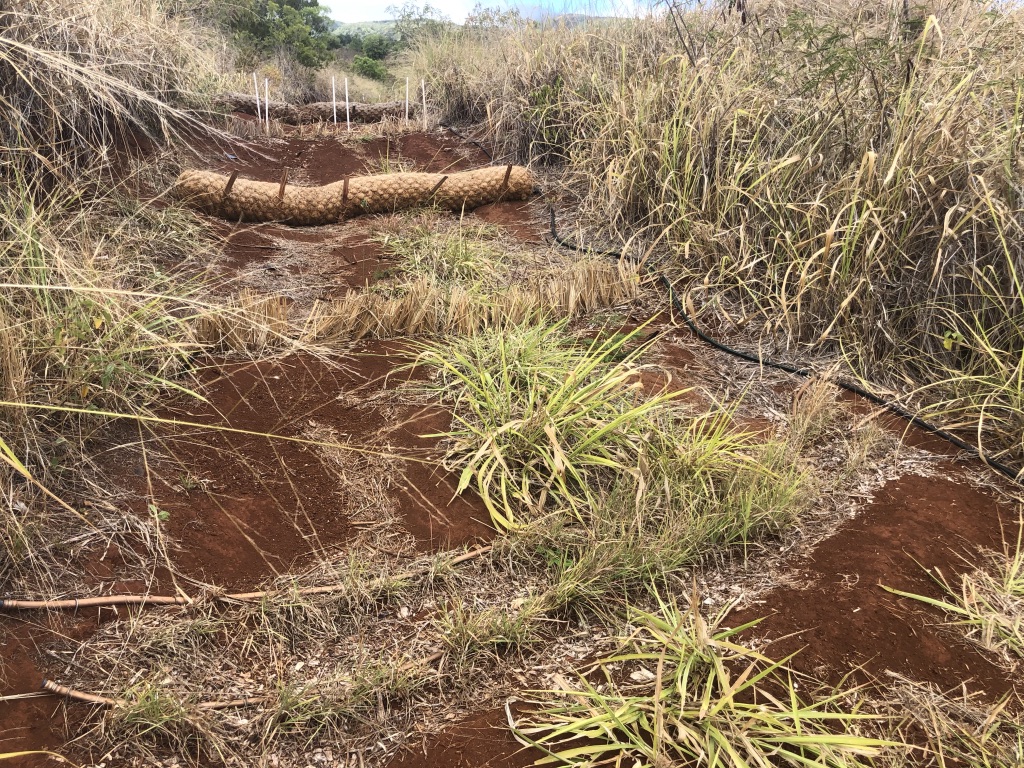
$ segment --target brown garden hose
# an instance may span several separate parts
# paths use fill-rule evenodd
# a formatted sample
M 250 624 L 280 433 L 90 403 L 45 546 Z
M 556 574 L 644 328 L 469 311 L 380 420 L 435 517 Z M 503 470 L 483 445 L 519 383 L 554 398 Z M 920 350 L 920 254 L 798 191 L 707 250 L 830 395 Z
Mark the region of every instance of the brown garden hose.
M 128 703 L 124 700 L 111 698 L 84 692 L 44 679 L 42 685 L 43 690 L 74 701 L 107 707 L 124 706 Z M 228 700 L 201 702 L 195 705 L 195 709 L 207 711 L 227 709 L 268 702 L 269 697 L 263 696 L 245 697 Z

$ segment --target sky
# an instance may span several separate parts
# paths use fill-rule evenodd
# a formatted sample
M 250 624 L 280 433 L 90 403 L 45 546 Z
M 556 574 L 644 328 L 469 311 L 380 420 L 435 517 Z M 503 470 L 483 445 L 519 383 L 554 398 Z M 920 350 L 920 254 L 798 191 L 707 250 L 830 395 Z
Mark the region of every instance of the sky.
M 526 15 L 535 16 L 540 9 L 556 13 L 585 13 L 593 15 L 625 15 L 631 12 L 641 0 L 532 0 L 526 3 L 515 0 L 480 0 L 485 7 L 518 7 Z M 333 19 L 343 22 L 359 22 L 389 19 L 388 6 L 403 4 L 403 0 L 320 0 L 321 4 L 329 8 Z M 431 6 L 439 9 L 455 22 L 462 22 L 477 4 L 477 0 L 428 0 Z

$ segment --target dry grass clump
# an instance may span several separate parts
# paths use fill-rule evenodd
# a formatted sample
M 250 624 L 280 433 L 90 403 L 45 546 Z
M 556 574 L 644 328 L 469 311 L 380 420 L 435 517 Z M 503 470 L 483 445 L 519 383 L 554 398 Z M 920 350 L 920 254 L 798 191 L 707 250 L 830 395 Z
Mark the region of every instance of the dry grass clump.
M 585 258 L 561 268 L 531 274 L 523 285 L 513 285 L 491 293 L 458 283 L 445 283 L 430 275 L 399 283 L 386 290 L 353 292 L 332 303 L 316 305 L 307 320 L 304 334 L 312 341 L 326 344 L 339 339 L 384 338 L 399 335 L 438 333 L 470 334 L 478 330 L 521 323 L 547 316 L 573 317 L 587 310 L 615 305 L 635 299 L 639 291 L 639 275 L 635 267 Z
M 496 589 L 496 575 L 488 565 L 466 576 L 446 565 L 447 556 L 421 556 L 412 563 L 357 541 L 350 550 L 306 573 L 281 578 L 270 586 L 280 591 L 271 598 L 221 605 L 201 601 L 178 612 L 142 612 L 108 624 L 81 646 L 72 683 L 120 702 L 101 714 L 87 738 L 118 759 L 163 759 L 170 755 L 190 765 L 212 760 L 248 763 L 268 760 L 286 767 L 307 765 L 313 751 L 333 750 L 343 765 L 348 751 L 359 752 L 365 760 L 382 759 L 393 751 L 413 714 L 437 728 L 451 704 L 481 697 L 472 685 L 492 663 L 448 657 L 449 642 L 439 616 L 446 616 L 443 606 L 462 598 L 475 604 L 481 596 L 506 595 L 508 590 Z M 331 585 L 328 593 L 306 596 L 297 593 L 301 587 Z M 220 709 L 203 705 L 246 698 L 246 705 Z
M 968 766 L 972 768 L 1002 768 L 1024 764 L 1024 723 L 1018 705 L 1008 697 L 989 705 L 959 689 L 945 692 L 890 672 L 892 679 L 887 686 L 885 700 L 875 703 L 878 711 L 888 716 L 893 723 L 893 738 L 914 745 L 895 752 L 882 765 L 898 768 L 950 768 L 954 766 Z
M 327 342 L 341 338 L 384 337 L 405 334 L 472 334 L 479 330 L 533 322 L 549 317 L 575 317 L 585 312 L 631 302 L 641 294 L 641 275 L 637 265 L 595 258 L 557 259 L 512 246 L 493 227 L 440 218 L 433 209 L 386 216 L 373 225 L 373 236 L 397 262 L 368 291 L 350 293 L 332 303 L 316 305 L 306 322 L 306 336 L 310 341 Z
M 27 0 L 0 10 L 0 110 L 3 119 L 0 131 L 6 162 L 19 161 L 37 169 L 59 174 L 64 163 L 78 164 L 112 148 L 120 136 L 133 132 L 163 138 L 192 120 L 170 105 L 194 106 L 217 80 L 211 58 L 204 51 L 203 33 L 180 16 L 169 17 L 158 3 L 135 0 Z
M 990 449 L 1022 455 L 1024 354 L 1022 267 L 1020 111 L 1024 14 L 1014 5 L 955 0 L 938 5 L 935 18 L 913 11 L 904 19 L 903 3 L 761 3 L 745 24 L 724 0 L 687 11 L 678 3 L 675 15 L 572 26 L 521 24 L 485 32 L 451 29 L 420 39 L 412 55 L 417 68 L 432 75 L 432 91 L 447 118 L 486 121 L 500 155 L 562 164 L 590 224 L 623 241 L 642 229 L 667 244 L 679 269 L 732 297 L 746 317 L 759 317 L 771 342 L 845 357 L 858 374 L 893 385 L 930 386 L 919 395 L 952 425 L 981 429 Z

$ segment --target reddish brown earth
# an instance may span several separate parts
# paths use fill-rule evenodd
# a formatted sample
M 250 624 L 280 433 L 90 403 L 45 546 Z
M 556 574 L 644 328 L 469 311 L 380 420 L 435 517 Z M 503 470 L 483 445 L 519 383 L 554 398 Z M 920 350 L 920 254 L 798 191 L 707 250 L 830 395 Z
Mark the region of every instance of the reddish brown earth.
M 943 463 L 949 475 L 925 478 L 909 474 L 886 484 L 864 510 L 795 565 L 795 584 L 777 588 L 729 617 L 733 625 L 765 617 L 748 635 L 771 638 L 770 655 L 780 658 L 799 651 L 792 666 L 834 684 L 855 669 L 855 679 L 865 682 L 876 680 L 885 685 L 890 671 L 949 690 L 963 686 L 992 702 L 1013 689 L 1004 669 L 990 654 L 965 641 L 961 631 L 943 625 L 943 615 L 919 602 L 891 595 L 882 586 L 941 599 L 945 595 L 924 569 L 937 569 L 952 581 L 976 562 L 978 547 L 1001 550 L 1003 530 L 1011 531 L 1015 511 L 997 502 L 992 494 L 970 486 L 962 470 Z
M 479 150 L 471 146 L 467 149 L 459 139 L 444 132 L 426 134 L 414 133 L 390 137 L 363 137 L 356 139 L 342 134 L 308 139 L 294 137 L 256 141 L 242 139 L 231 141 L 207 141 L 197 146 L 198 156 L 194 164 L 205 169 L 223 173 L 238 171 L 241 177 L 264 181 L 279 181 L 283 170 L 287 168 L 289 182 L 304 185 L 321 185 L 336 182 L 346 177 L 380 172 L 380 164 L 384 161 L 401 164 L 409 170 L 436 173 L 458 172 L 489 163 Z
M 457 726 L 437 734 L 426 736 L 418 743 L 411 744 L 388 764 L 390 768 L 522 768 L 531 765 L 544 755 L 538 750 L 524 747 L 515 741 L 507 726 L 506 715 L 502 709 L 478 714 L 463 721 Z
M 134 512 L 147 516 L 149 503 L 169 516 L 163 528 L 178 543 L 172 558 L 176 567 L 186 574 L 232 588 L 251 588 L 269 575 L 295 570 L 346 542 L 364 521 L 353 521 L 350 510 L 359 500 L 359 488 L 343 487 L 317 446 L 278 438 L 319 439 L 392 455 L 390 501 L 397 506 L 399 521 L 423 549 L 449 548 L 472 543 L 493 536 L 485 506 L 470 493 L 454 497 L 455 482 L 438 464 L 437 439 L 422 436 L 447 431 L 451 417 L 444 408 L 404 402 L 402 396 L 383 397 L 420 373 L 395 370 L 410 360 L 397 344 L 372 342 L 330 364 L 298 355 L 275 362 L 224 364 L 208 370 L 201 390 L 208 403 L 195 402 L 164 410 L 160 417 L 241 431 L 230 432 L 158 425 L 140 448 L 137 434 L 127 435 L 123 445 L 110 447 L 102 457 L 117 482 L 131 490 Z M 360 454 L 348 453 L 345 462 L 361 464 Z
M 56 699 L 49 697 L 0 702 L 0 754 L 7 752 L 47 749 L 59 751 L 65 740 L 59 716 L 54 717 L 60 706 Z M 0 669 L 0 696 L 23 694 L 39 690 L 44 674 L 34 663 L 40 652 L 35 645 L 36 637 L 43 643 L 53 637 L 45 627 L 33 632 L 31 627 L 17 618 L 0 617 L 0 653 L 4 662 Z M 53 761 L 37 756 L 4 761 L 5 768 L 34 768 Z

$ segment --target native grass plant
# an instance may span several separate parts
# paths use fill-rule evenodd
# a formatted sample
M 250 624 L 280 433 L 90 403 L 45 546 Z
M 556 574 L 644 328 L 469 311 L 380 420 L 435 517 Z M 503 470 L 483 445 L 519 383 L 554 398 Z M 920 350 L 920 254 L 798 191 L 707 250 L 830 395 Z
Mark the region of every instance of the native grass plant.
M 202 106 L 202 93 L 210 91 L 217 81 L 205 34 L 182 17 L 166 15 L 161 4 L 132 0 L 28 0 L 4 6 L 0 13 L 0 127 L 5 164 L 17 160 L 31 168 L 53 174 L 63 174 L 65 162 L 75 166 L 111 149 L 119 138 L 131 131 L 157 138 L 169 137 L 185 126 L 200 127 L 198 122 L 176 107 Z
M 954 425 L 983 430 L 988 449 L 1022 455 L 1021 402 L 1023 339 L 1021 328 L 1022 148 L 1024 12 L 1016 5 L 954 0 L 905 13 L 903 2 L 761 2 L 753 15 L 730 12 L 738 5 L 724 1 L 705 4 L 669 3 L 674 11 L 637 19 L 576 25 L 515 23 L 484 30 L 447 28 L 418 38 L 410 54 L 415 68 L 431 74 L 431 91 L 446 120 L 485 121 L 500 156 L 561 164 L 587 224 L 616 241 L 647 232 L 675 254 L 674 267 L 703 284 L 705 296 L 723 290 L 744 317 L 759 318 L 766 343 L 843 357 L 858 375 L 904 389 L 931 384 L 925 400 Z
M 600 342 L 585 350 L 567 342 L 563 323 L 530 325 L 450 341 L 424 342 L 417 361 L 439 369 L 438 387 L 453 401 L 454 427 L 447 437 L 453 441 L 448 453 L 450 469 L 460 473 L 459 493 L 472 485 L 485 502 L 495 525 L 504 529 L 517 527 L 524 512 L 535 517 L 564 506 L 581 519 L 597 500 L 599 471 L 626 472 L 636 461 L 643 441 L 644 417 L 679 393 L 666 393 L 638 403 L 629 403 L 631 370 L 626 363 L 613 367 L 603 366 L 604 356 L 622 341 Z
M 598 521 L 604 508 L 632 511 L 641 520 L 667 520 L 678 535 L 690 524 L 700 527 L 705 509 L 722 503 L 731 511 L 745 508 L 746 518 L 731 535 L 699 537 L 730 541 L 758 528 L 779 511 L 758 493 L 745 494 L 741 486 L 751 473 L 789 488 L 795 482 L 766 451 L 756 451 L 751 436 L 731 430 L 728 414 L 712 413 L 689 418 L 671 405 L 683 392 L 642 393 L 637 364 L 645 345 L 621 355 L 632 336 L 614 335 L 582 344 L 566 334 L 566 321 L 512 327 L 461 338 L 421 343 L 417 361 L 438 369 L 434 385 L 451 404 L 454 418 L 446 462 L 460 476 L 459 491 L 472 487 L 482 497 L 496 526 L 507 530 L 551 514 L 567 513 L 579 522 Z
M 506 273 L 510 256 L 498 240 L 498 232 L 494 227 L 484 224 L 466 224 L 461 221 L 457 228 L 438 231 L 436 224 L 414 222 L 409 226 L 393 231 L 383 231 L 375 237 L 384 249 L 398 258 L 397 269 L 413 275 L 433 275 L 442 281 L 457 281 L 492 284 Z
M 730 629 L 722 625 L 732 605 L 708 619 L 701 615 L 695 593 L 688 609 L 662 601 L 657 612 L 632 611 L 630 622 L 635 629 L 623 641 L 622 651 L 598 660 L 588 675 L 581 676 L 577 687 L 566 680 L 561 690 L 539 692 L 546 697 L 512 726 L 517 738 L 546 752 L 541 762 L 574 766 L 625 765 L 646 768 L 668 765 L 692 765 L 713 768 L 766 768 L 783 765 L 807 768 L 865 768 L 892 743 L 857 732 L 876 717 L 861 712 L 857 691 L 832 690 L 808 701 L 783 661 L 773 661 L 740 643 L 737 636 L 757 622 Z
M 958 585 L 937 569 L 930 575 L 946 594 L 946 599 L 938 599 L 885 587 L 890 592 L 919 601 L 945 611 L 952 619 L 952 625 L 963 628 L 969 638 L 983 647 L 1002 655 L 1013 669 L 1017 668 L 1024 659 L 1024 519 L 1020 519 L 1015 541 L 1004 543 L 1003 552 L 985 552 L 985 564 L 960 576 Z

